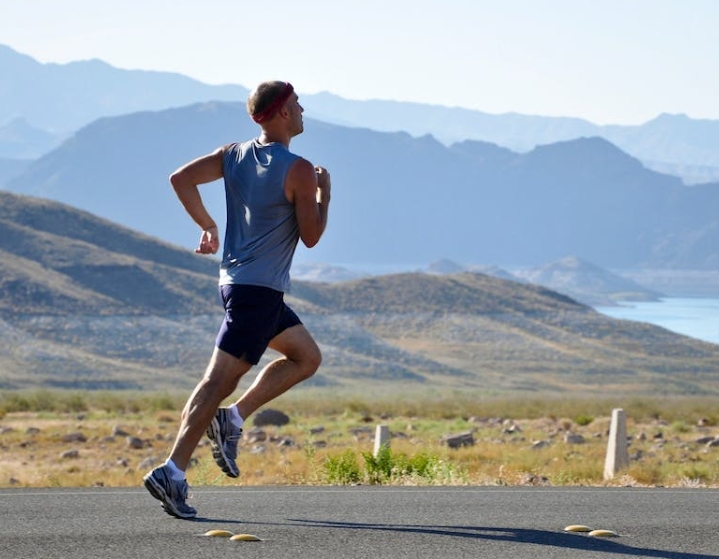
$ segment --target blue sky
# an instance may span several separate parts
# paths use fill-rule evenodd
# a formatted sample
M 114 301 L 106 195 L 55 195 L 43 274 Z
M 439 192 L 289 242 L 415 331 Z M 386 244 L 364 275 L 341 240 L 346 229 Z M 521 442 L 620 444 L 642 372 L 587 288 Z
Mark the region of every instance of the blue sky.
M 250 87 L 264 79 L 290 79 L 300 93 L 327 91 L 352 99 L 392 99 L 470 108 L 492 113 L 512 112 L 558 116 L 576 116 L 601 124 L 640 124 L 662 113 L 683 113 L 695 118 L 719 119 L 719 0 L 413 0 L 277 0 L 273 2 L 174 0 L 4 0 L 0 5 L 0 42 L 43 62 L 65 62 L 98 58 L 120 68 L 176 71 L 208 83 L 235 83 Z

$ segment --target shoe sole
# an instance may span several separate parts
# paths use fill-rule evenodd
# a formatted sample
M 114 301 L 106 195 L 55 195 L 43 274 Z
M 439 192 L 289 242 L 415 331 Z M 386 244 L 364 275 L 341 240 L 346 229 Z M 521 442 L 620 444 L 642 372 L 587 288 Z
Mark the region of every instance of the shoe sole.
M 239 468 L 235 465 L 234 469 L 232 468 L 226 455 L 224 452 L 223 445 L 218 443 L 221 438 L 219 435 L 220 431 L 219 422 L 214 417 L 206 432 L 211 442 L 212 450 L 212 454 L 215 462 L 228 477 L 236 478 L 239 477 Z
M 162 486 L 150 475 L 148 475 L 143 480 L 145 487 L 153 497 L 160 501 L 163 509 L 166 513 L 177 518 L 184 519 L 194 519 L 196 516 L 196 512 L 190 513 L 183 513 L 174 506 Z

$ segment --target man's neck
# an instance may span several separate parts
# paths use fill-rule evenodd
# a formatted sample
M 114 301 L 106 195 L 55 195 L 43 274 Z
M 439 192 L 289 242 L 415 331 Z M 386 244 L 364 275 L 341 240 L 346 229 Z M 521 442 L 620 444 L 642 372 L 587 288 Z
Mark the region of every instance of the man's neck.
M 289 148 L 290 140 L 291 138 L 288 136 L 270 132 L 263 130 L 258 139 L 259 143 L 264 145 L 272 143 L 278 143 L 283 144 L 287 148 Z

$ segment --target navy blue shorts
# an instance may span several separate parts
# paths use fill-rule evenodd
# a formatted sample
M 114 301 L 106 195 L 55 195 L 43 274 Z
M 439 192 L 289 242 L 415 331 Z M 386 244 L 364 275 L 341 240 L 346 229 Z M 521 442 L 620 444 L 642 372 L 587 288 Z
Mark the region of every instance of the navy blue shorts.
M 270 288 L 250 285 L 219 285 L 219 292 L 225 308 L 225 317 L 216 338 L 216 347 L 251 364 L 257 364 L 273 338 L 288 328 L 302 323 L 298 316 L 284 301 L 284 293 Z

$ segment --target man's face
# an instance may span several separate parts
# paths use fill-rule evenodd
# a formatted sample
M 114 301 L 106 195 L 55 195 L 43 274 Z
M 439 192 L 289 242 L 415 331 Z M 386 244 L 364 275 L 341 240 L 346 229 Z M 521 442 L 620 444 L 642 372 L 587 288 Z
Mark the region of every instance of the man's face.
M 302 114 L 304 110 L 298 101 L 298 97 L 296 93 L 293 93 L 285 105 L 286 108 L 289 114 L 289 127 L 293 136 L 297 135 L 303 132 L 303 121 Z

